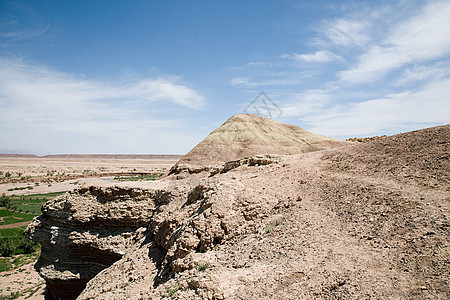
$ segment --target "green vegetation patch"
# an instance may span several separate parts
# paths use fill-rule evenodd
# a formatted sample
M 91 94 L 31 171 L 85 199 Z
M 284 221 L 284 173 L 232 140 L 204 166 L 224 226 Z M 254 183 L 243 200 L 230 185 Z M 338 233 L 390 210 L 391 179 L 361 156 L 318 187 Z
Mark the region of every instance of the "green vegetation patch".
M 66 192 L 53 192 L 55 193 L 40 194 L 21 196 L 11 196 L 1 195 L 0 200 L 0 225 L 6 225 L 29 221 L 40 214 L 41 207 L 45 202 L 65 193 Z M 40 248 L 39 244 L 30 240 L 24 236 L 25 225 L 20 227 L 8 228 L 0 229 L 0 257 L 7 257 L 18 254 L 29 254 L 34 253 Z M 0 263 L 0 269 L 6 270 L 10 267 L 6 260 L 2 260 Z M 19 266 L 26 263 L 17 259 L 12 265 Z
M 19 268 L 32 262 L 35 262 L 39 257 L 39 253 L 37 252 L 33 252 L 35 253 L 31 253 L 19 255 L 15 256 L 17 257 L 12 258 L 12 262 L 13 266 L 14 269 Z
M 153 174 L 138 175 L 124 176 L 117 176 L 114 178 L 115 180 L 124 181 L 152 181 L 157 179 L 163 175 L 159 173 L 155 173 Z
M 0 272 L 8 271 L 13 269 L 13 264 L 12 264 L 10 259 L 8 258 L 0 258 Z
M 23 190 L 28 189 L 30 190 L 34 188 L 32 186 L 28 186 L 26 187 L 17 187 L 8 189 L 7 191 Z
M 3 238 L 14 238 L 17 236 L 18 236 L 23 233 L 26 227 L 27 226 L 21 226 L 21 227 L 2 229 L 0 229 L 0 239 Z
M 203 263 L 198 265 L 198 270 L 201 271 L 205 271 L 209 266 L 209 264 L 207 263 Z
M 177 281 L 175 284 L 170 286 L 166 286 L 166 290 L 169 297 L 171 297 L 175 295 L 180 289 L 181 287 L 179 283 Z
M 20 212 L 30 213 L 36 215 L 41 215 L 41 208 L 44 203 L 57 197 L 67 192 L 64 191 L 62 192 L 56 192 L 44 194 L 37 194 L 21 196 L 2 196 L 2 200 L 4 197 L 9 198 L 9 207 L 5 207 L 12 210 Z
M 10 211 L 6 209 L 0 209 L 0 225 L 4 225 L 9 224 L 18 223 L 26 221 L 30 221 L 37 215 L 33 214 L 29 214 L 16 212 Z
M 26 225 L 21 227 L 4 229 L 0 229 L 0 256 L 5 257 L 18 254 L 29 254 L 33 253 L 39 249 L 39 244 L 30 240 L 24 236 L 24 232 Z M 19 262 L 15 262 L 15 264 L 19 265 Z
M 12 292 L 8 295 L 0 295 L 0 300 L 3 300 L 16 299 L 20 297 L 20 292 L 16 291 L 18 292 Z
M 32 262 L 36 262 L 39 257 L 39 253 L 35 252 L 36 253 L 27 254 L 17 255 L 13 257 L 1 257 L 0 260 L 0 272 L 3 272 L 12 270 L 17 269 L 27 264 Z
M 35 194 L 23 196 L 30 199 L 44 198 L 48 199 L 52 199 L 58 196 L 62 195 L 66 193 L 66 191 L 61 191 L 63 192 L 54 192 L 42 194 Z

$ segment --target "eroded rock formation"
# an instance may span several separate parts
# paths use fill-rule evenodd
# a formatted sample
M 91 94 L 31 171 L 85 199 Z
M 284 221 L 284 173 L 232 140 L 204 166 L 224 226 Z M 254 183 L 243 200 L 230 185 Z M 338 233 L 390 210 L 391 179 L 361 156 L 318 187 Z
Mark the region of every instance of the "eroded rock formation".
M 450 245 L 450 188 L 448 178 L 450 167 L 448 156 L 450 144 L 450 124 L 335 149 L 288 156 L 259 156 L 234 160 L 181 179 L 165 178 L 166 189 L 155 189 L 150 186 L 137 188 L 111 186 L 84 188 L 57 198 L 44 206 L 42 215 L 29 226 L 27 234 L 42 244 L 42 255 L 36 266 L 47 282 L 49 299 L 110 299 L 246 299 L 415 298 L 446 299 L 450 293 L 450 266 L 448 261 Z
M 93 277 L 123 257 L 125 253 L 144 247 L 149 253 L 149 258 L 153 263 L 152 287 L 169 280 L 174 274 L 193 267 L 191 262 L 184 258 L 193 253 L 203 253 L 232 236 L 242 232 L 250 220 L 266 216 L 270 209 L 278 203 L 278 199 L 271 199 L 262 203 L 258 201 L 258 194 L 253 193 L 238 181 L 219 183 L 211 180 L 199 185 L 187 184 L 169 191 L 114 187 L 95 187 L 83 188 L 59 197 L 45 204 L 42 210 L 43 214 L 34 220 L 27 230 L 27 235 L 42 245 L 42 254 L 35 267 L 47 282 L 49 299 L 75 299 Z M 246 165 L 254 166 L 255 160 L 246 159 L 240 163 L 236 161 L 240 166 Z M 121 285 L 114 285 L 115 290 Z M 239 210 L 245 207 L 244 211 Z
M 171 194 L 164 191 L 153 191 L 136 189 L 104 188 L 90 187 L 77 190 L 61 196 L 43 206 L 41 216 L 33 220 L 26 232 L 28 236 L 42 245 L 41 255 L 35 267 L 47 283 L 48 299 L 73 299 L 83 290 L 87 282 L 99 272 L 121 258 L 128 249 L 138 242 L 144 237 L 149 223 L 158 207 L 169 202 Z

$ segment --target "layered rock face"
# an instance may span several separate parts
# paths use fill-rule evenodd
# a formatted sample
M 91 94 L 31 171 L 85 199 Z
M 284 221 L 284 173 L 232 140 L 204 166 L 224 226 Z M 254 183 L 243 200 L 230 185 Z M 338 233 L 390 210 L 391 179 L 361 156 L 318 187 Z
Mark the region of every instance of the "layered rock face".
M 49 299 L 74 299 L 84 288 L 87 282 L 99 272 L 121 258 L 128 249 L 140 241 L 145 235 L 146 227 L 152 219 L 156 210 L 159 206 L 168 202 L 170 198 L 170 193 L 161 191 L 146 191 L 137 189 L 101 188 L 91 187 L 77 190 L 59 197 L 45 204 L 42 209 L 42 215 L 34 220 L 27 229 L 26 234 L 42 245 L 41 255 L 35 267 L 46 281 Z

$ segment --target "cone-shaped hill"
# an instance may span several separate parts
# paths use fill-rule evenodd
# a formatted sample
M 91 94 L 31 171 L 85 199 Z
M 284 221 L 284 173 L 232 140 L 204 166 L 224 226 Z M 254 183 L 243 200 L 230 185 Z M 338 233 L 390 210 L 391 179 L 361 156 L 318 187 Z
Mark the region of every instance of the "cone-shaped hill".
M 212 132 L 201 142 L 182 158 L 176 165 L 205 166 L 213 166 L 228 161 L 256 155 L 271 154 L 296 154 L 309 152 L 333 148 L 347 144 L 348 142 L 332 138 L 309 132 L 297 126 L 281 123 L 273 120 L 250 114 L 239 114 L 233 116 L 221 126 Z

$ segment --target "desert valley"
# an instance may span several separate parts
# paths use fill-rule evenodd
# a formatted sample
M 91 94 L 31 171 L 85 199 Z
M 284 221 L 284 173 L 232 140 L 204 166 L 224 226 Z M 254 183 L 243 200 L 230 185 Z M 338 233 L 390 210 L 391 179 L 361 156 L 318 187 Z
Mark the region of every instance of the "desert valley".
M 27 237 L 40 244 L 39 257 L 34 266 L 39 275 L 31 270 L 34 261 L 6 272 L 2 278 L 2 294 L 15 293 L 24 299 L 58 299 L 393 299 L 448 299 L 450 292 L 450 231 L 449 227 L 450 199 L 450 125 L 441 126 L 356 142 L 337 140 L 255 115 L 241 114 L 232 117 L 184 156 L 116 156 L 0 157 L 1 172 L 10 174 L 0 186 L 2 193 L 14 202 L 25 195 L 58 192 L 42 202 L 42 214 L 21 226 Z
M 110 184 L 123 182 L 144 181 L 154 180 L 169 170 L 181 157 L 176 155 L 50 155 L 46 156 L 7 154 L 0 154 L 0 193 L 2 200 L 7 199 L 11 201 L 6 208 L 2 201 L 0 224 L 0 241 L 2 241 L 2 258 L 0 258 L 0 267 L 2 274 L 0 278 L 0 294 L 5 298 L 34 299 L 43 299 L 45 291 L 45 282 L 34 269 L 34 264 L 39 254 L 39 248 L 35 246 L 25 254 L 21 245 L 23 232 L 33 217 L 41 214 L 41 207 L 46 201 L 83 186 L 100 184 L 104 182 Z

